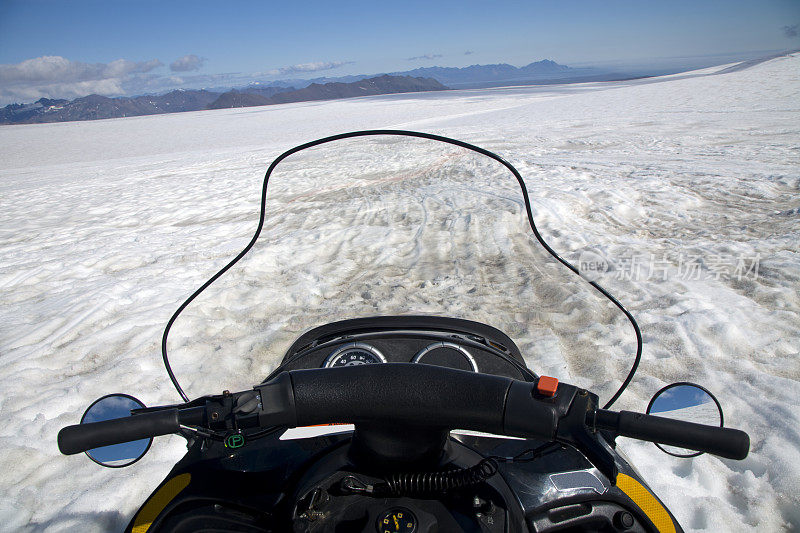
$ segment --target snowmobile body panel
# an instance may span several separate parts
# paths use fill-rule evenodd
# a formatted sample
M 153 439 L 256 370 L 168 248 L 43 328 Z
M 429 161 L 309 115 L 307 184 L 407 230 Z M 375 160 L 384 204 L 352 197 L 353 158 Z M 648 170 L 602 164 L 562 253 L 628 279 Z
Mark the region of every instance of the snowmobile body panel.
M 292 514 L 293 501 L 314 476 L 319 464 L 334 465 L 351 472 L 346 455 L 351 433 L 341 433 L 305 439 L 280 440 L 278 435 L 247 444 L 235 454 L 218 443 L 204 449 L 197 441 L 148 499 L 125 530 L 131 533 L 196 530 L 200 525 L 208 530 L 260 532 L 292 530 L 293 525 L 285 520 Z M 561 447 L 534 461 L 501 464 L 493 488 L 500 496 L 492 517 L 473 518 L 473 531 L 527 531 L 545 532 L 595 527 L 599 531 L 640 531 L 666 533 L 683 531 L 672 515 L 639 475 L 619 454 L 614 453 L 620 473 L 614 485 L 573 448 Z M 516 455 L 545 443 L 531 439 L 509 439 L 457 434 L 451 436 L 447 452 L 455 465 L 486 455 Z M 419 502 L 411 498 L 384 498 L 371 501 L 372 507 L 365 513 L 370 517 L 385 509 L 399 507 L 419 511 Z M 298 531 L 336 531 L 336 523 L 318 519 L 316 523 L 308 522 Z M 440 526 L 449 513 L 445 507 L 430 508 L 431 502 L 421 500 L 429 508 L 416 514 L 431 514 Z M 327 506 L 344 517 L 348 501 L 336 502 L 335 498 Z M 364 531 L 375 531 L 372 521 L 368 517 Z M 336 472 L 316 475 L 328 478 Z M 475 498 L 471 491 L 466 499 Z

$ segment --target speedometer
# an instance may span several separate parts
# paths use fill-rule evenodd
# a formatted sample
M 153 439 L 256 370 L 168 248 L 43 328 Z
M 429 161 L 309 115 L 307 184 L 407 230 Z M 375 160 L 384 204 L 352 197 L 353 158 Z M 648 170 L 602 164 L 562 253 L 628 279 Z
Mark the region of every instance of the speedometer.
M 377 349 L 370 345 L 363 343 L 350 343 L 340 347 L 329 355 L 322 366 L 326 368 L 352 366 L 365 364 L 386 363 L 386 359 Z

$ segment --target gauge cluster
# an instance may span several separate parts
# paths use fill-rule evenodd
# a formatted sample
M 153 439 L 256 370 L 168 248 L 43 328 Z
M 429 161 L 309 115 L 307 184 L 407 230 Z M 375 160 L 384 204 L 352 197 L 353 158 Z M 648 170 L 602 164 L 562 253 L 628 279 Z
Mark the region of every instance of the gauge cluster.
M 486 333 L 493 333 L 493 328 L 480 324 L 483 330 L 475 331 L 477 323 L 453 319 L 419 320 L 415 322 L 405 317 L 379 317 L 375 319 L 359 319 L 347 322 L 338 328 L 313 330 L 301 337 L 289 351 L 277 371 L 313 368 L 332 368 L 367 364 L 410 363 L 440 366 L 466 371 L 499 375 L 528 381 L 533 376 L 526 368 L 517 348 L 509 338 L 497 332 L 499 336 L 491 337 Z M 435 328 L 438 322 L 447 327 Z
M 408 362 L 426 364 L 479 372 L 479 368 L 472 354 L 464 347 L 452 342 L 437 341 L 429 344 L 415 354 Z M 366 364 L 386 363 L 387 360 L 378 348 L 363 342 L 351 342 L 335 348 L 325 360 L 322 366 L 326 368 L 351 366 Z
M 349 337 L 324 344 L 288 361 L 283 366 L 284 370 L 307 368 L 329 368 L 368 364 L 399 363 L 411 363 L 441 366 L 460 370 L 500 375 L 517 379 L 526 379 L 525 372 L 519 368 L 506 356 L 467 338 L 459 338 L 449 334 L 400 332 L 393 334 L 364 335 L 356 341 Z

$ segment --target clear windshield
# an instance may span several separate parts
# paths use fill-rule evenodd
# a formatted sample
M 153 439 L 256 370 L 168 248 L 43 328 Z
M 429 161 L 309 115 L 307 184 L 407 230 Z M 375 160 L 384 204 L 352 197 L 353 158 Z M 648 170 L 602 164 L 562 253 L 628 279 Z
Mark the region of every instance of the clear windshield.
M 442 315 L 484 322 L 505 332 L 516 342 L 533 372 L 552 375 L 592 389 L 606 401 L 626 375 L 635 349 L 632 332 L 623 314 L 582 279 L 555 260 L 536 240 L 529 225 L 521 190 L 515 177 L 503 164 L 478 152 L 439 141 L 394 135 L 340 139 L 296 152 L 279 163 L 269 179 L 263 230 L 250 252 L 199 296 L 180 315 L 169 334 L 169 355 L 174 373 L 189 397 L 247 388 L 260 381 L 278 365 L 290 344 L 306 330 L 332 321 L 379 315 L 416 314 Z M 536 210 L 536 184 L 528 183 L 530 194 Z

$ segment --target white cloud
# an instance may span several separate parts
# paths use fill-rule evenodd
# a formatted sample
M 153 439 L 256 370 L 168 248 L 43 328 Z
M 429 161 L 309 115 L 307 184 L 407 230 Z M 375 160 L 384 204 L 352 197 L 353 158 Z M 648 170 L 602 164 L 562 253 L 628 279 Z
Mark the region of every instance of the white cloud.
M 176 60 L 170 64 L 170 70 L 174 72 L 186 72 L 199 70 L 203 65 L 205 63 L 206 59 L 193 54 L 188 54 Z
M 406 59 L 410 61 L 423 59 L 428 60 L 444 57 L 440 54 L 426 54 L 424 55 L 411 57 Z
M 121 80 L 113 79 L 101 80 L 60 84 L 51 84 L 43 86 L 19 86 L 0 89 L 0 105 L 5 105 L 11 103 L 29 103 L 42 98 L 55 98 L 72 99 L 86 96 L 90 94 L 98 94 L 106 96 L 116 96 L 124 93 Z
M 246 84 L 259 76 L 282 76 L 331 70 L 353 62 L 338 61 L 302 63 L 258 74 L 245 74 L 237 72 L 214 74 L 203 74 L 192 72 L 198 70 L 206 60 L 191 54 L 176 60 L 169 65 L 170 71 L 158 73 L 154 70 L 165 65 L 158 60 L 137 62 L 121 59 L 105 63 L 85 63 L 71 60 L 58 56 L 44 56 L 13 64 L 0 64 L 0 107 L 12 103 L 31 103 L 43 97 L 72 99 L 98 93 L 108 97 L 154 93 L 176 89 L 222 88 Z
M 134 62 L 123 59 L 119 59 L 106 64 L 100 63 L 91 64 L 73 61 L 59 56 L 44 56 L 27 60 L 17 64 L 6 64 L 0 65 L 0 86 L 34 83 L 55 83 L 78 82 L 118 78 L 137 73 L 145 73 L 163 65 L 156 59 L 143 62 Z
M 57 98 L 73 98 L 95 93 L 109 96 L 123 94 L 126 83 L 142 77 L 154 69 L 164 65 L 158 60 L 137 62 L 121 59 L 106 63 L 87 63 L 72 61 L 60 56 L 43 56 L 13 64 L 0 64 L 0 102 L 29 102 L 42 97 Z
M 271 70 L 259 74 L 273 76 L 286 75 L 331 70 L 354 62 L 332 61 L 334 62 L 313 62 L 298 64 Z

